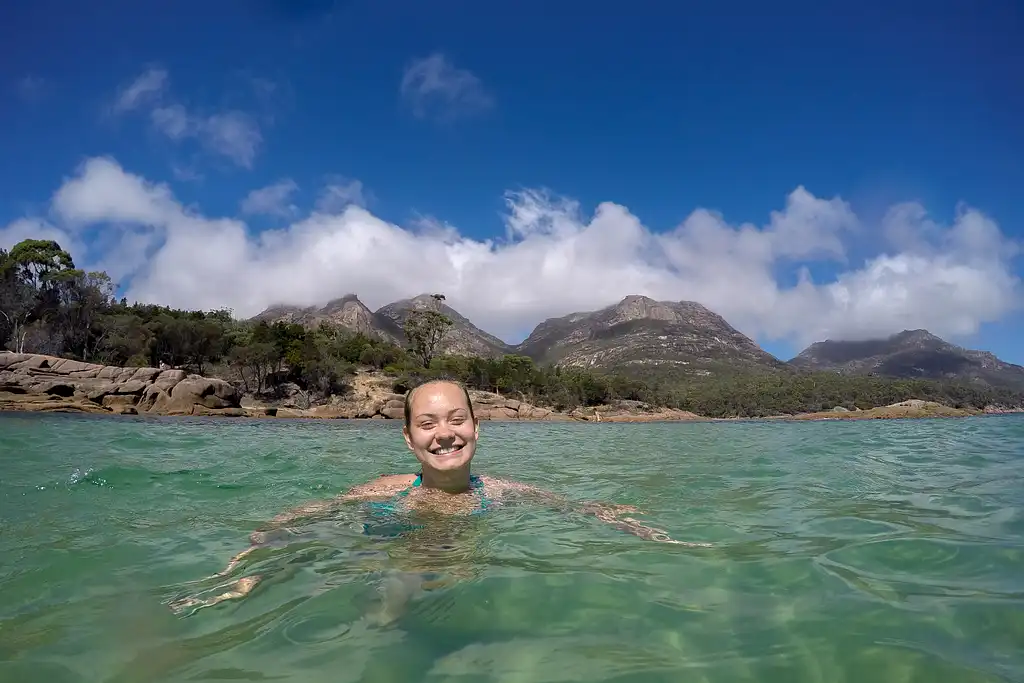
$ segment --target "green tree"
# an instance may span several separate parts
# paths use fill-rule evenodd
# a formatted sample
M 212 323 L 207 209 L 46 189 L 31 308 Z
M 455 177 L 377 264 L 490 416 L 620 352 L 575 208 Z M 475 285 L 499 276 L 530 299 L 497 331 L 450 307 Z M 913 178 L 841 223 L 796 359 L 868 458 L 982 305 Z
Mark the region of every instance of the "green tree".
M 432 310 L 414 311 L 409 311 L 404 323 L 403 327 L 411 352 L 419 361 L 423 368 L 429 368 L 432 360 L 436 355 L 445 336 L 453 325 L 453 321 L 442 313 Z
M 639 364 L 612 371 L 535 364 L 529 357 L 515 355 L 493 358 L 441 354 L 441 347 L 454 322 L 443 314 L 443 295 L 435 295 L 430 310 L 410 312 L 403 324 L 409 349 L 324 322 L 313 330 L 292 323 L 235 320 L 230 310 L 195 311 L 114 299 L 115 286 L 104 272 L 82 272 L 56 241 L 29 239 L 0 252 L 0 345 L 122 366 L 157 365 L 164 362 L 203 374 L 220 374 L 242 384 L 248 392 L 263 394 L 291 381 L 301 386 L 304 399 L 342 393 L 355 365 L 380 369 L 393 377 L 393 387 L 399 392 L 424 379 L 453 376 L 475 389 L 518 396 L 534 404 L 564 410 L 625 400 L 685 409 L 710 417 L 753 417 L 844 408 L 865 409 L 918 397 L 958 408 L 1024 407 L 1022 387 L 994 387 L 979 383 L 783 371 L 754 374 L 719 365 L 704 377 L 678 368 Z
M 57 316 L 69 282 L 81 271 L 76 271 L 72 258 L 55 240 L 26 239 L 15 245 L 10 251 L 3 254 L 3 261 L 0 265 L 0 306 L 9 336 L 13 334 L 15 350 L 24 353 L 28 327 L 33 322 L 47 323 Z
M 91 355 L 87 360 L 94 360 L 108 365 L 129 366 L 150 365 L 150 347 L 153 342 L 153 333 L 141 317 L 129 312 L 114 311 L 100 316 L 97 322 L 98 332 Z
M 229 355 L 229 362 L 236 370 L 243 383 L 246 392 L 258 394 L 262 392 L 266 386 L 268 377 L 278 362 L 276 350 L 271 342 L 254 342 L 249 344 L 233 348 Z
M 14 262 L 7 251 L 0 249 L 0 347 L 5 346 L 8 340 L 13 339 L 14 350 L 19 353 L 23 351 L 26 327 L 33 311 L 35 291 L 21 278 Z
M 114 286 L 107 274 L 103 272 L 91 272 L 87 273 L 77 270 L 70 270 L 61 274 L 60 299 L 58 309 L 53 317 L 53 331 L 61 340 L 66 353 L 83 360 L 90 358 L 101 341 L 103 332 L 98 323 L 104 311 L 108 309 L 113 301 Z
M 536 369 L 532 358 L 520 355 L 506 355 L 498 363 L 495 382 L 498 390 L 507 393 L 514 393 L 523 394 L 531 390 L 536 380 Z

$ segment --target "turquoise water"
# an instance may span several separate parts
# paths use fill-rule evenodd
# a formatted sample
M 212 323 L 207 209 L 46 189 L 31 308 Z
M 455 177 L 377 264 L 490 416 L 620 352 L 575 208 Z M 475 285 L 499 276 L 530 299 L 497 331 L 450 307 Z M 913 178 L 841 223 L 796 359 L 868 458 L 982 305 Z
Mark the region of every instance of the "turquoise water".
M 359 509 L 347 510 L 250 557 L 228 578 L 212 579 L 260 523 L 300 502 L 332 495 L 380 473 L 414 471 L 395 422 L 210 420 L 3 414 L 0 418 L 0 681 L 15 683 L 186 681 L 414 681 L 589 682 L 593 681 L 926 682 L 1024 681 L 1024 417 L 1013 416 L 921 421 L 616 425 L 483 423 L 475 472 L 524 480 L 579 500 L 603 500 L 640 506 L 647 522 L 679 539 L 714 543 L 710 549 L 647 542 L 586 517 L 527 506 L 506 507 L 470 518 L 434 522 L 409 536 L 373 537 L 358 532 Z M 248 598 L 176 614 L 167 605 L 186 596 L 217 594 L 238 578 L 259 573 L 265 579 Z

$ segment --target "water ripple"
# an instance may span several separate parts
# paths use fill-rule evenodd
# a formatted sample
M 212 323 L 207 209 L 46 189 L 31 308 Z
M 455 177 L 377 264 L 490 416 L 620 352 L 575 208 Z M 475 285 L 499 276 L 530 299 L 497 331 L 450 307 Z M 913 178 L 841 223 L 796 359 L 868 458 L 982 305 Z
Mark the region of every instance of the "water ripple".
M 0 680 L 106 681 L 260 680 L 347 681 L 391 680 L 528 681 L 1005 681 L 1024 680 L 1024 422 L 1020 416 L 955 420 L 787 424 L 775 422 L 639 425 L 483 424 L 478 470 L 540 485 L 576 500 L 602 500 L 639 506 L 648 521 L 678 539 L 711 542 L 711 548 L 686 548 L 647 542 L 584 516 L 514 504 L 471 519 L 430 521 L 404 537 L 366 536 L 357 509 L 309 525 L 250 556 L 227 577 L 214 577 L 259 523 L 300 502 L 332 495 L 380 473 L 413 470 L 396 424 L 310 421 L 253 421 L 0 415 Z M 214 596 L 255 574 L 262 579 L 248 598 L 177 616 L 166 605 L 185 596 Z

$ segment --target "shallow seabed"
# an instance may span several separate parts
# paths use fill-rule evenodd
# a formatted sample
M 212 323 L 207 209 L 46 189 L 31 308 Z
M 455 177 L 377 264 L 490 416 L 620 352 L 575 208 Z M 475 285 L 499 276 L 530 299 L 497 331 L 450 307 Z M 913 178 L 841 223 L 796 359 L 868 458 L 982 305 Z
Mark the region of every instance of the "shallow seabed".
M 364 535 L 357 507 L 303 528 L 289 540 L 254 553 L 227 578 L 207 578 L 247 545 L 249 532 L 273 515 L 308 499 L 328 497 L 380 473 L 415 471 L 396 424 L 382 422 L 169 419 L 0 414 L 0 682 L 287 681 L 628 682 L 655 681 L 861 682 L 1024 681 L 1024 415 L 915 421 L 604 424 L 483 423 L 475 471 L 527 481 L 576 499 L 634 504 L 646 511 L 645 521 L 682 540 L 712 542 L 712 548 L 690 548 L 644 541 L 586 517 L 529 506 L 510 506 L 467 519 L 431 521 L 418 532 L 389 537 Z M 254 574 L 265 579 L 248 598 L 177 615 L 167 605 L 185 596 L 218 594 L 237 578 Z

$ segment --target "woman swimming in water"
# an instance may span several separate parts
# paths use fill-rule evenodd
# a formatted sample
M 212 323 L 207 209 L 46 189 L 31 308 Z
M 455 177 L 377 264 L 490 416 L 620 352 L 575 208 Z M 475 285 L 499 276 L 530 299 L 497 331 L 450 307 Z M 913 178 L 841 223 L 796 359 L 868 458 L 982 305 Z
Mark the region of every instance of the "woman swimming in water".
M 304 504 L 273 518 L 266 527 L 250 535 L 251 546 L 234 557 L 217 576 L 225 576 L 248 554 L 268 543 L 278 530 L 289 531 L 288 525 L 299 520 L 326 516 L 342 506 L 355 502 L 368 502 L 374 512 L 391 513 L 401 510 L 452 515 L 475 514 L 510 499 L 527 498 L 559 509 L 589 514 L 619 529 L 653 541 L 691 546 L 710 546 L 705 543 L 689 543 L 671 539 L 665 531 L 648 526 L 624 514 L 640 512 L 634 507 L 591 502 L 574 504 L 552 493 L 527 484 L 471 474 L 471 466 L 479 436 L 479 423 L 474 414 L 469 394 L 464 385 L 448 380 L 435 380 L 421 384 L 407 393 L 405 401 L 403 434 L 407 445 L 421 466 L 419 474 L 382 475 L 373 481 L 356 486 L 334 499 Z M 258 575 L 240 579 L 232 590 L 202 602 L 203 606 L 247 595 L 259 581 Z M 184 604 L 198 604 L 190 600 Z

